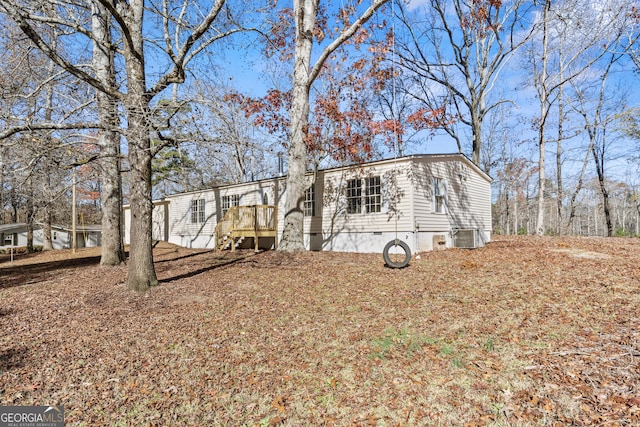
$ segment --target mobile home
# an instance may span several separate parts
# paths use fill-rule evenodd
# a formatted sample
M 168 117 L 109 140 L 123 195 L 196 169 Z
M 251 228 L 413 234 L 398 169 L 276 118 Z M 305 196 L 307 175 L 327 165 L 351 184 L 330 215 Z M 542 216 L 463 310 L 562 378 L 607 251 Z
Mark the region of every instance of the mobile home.
M 381 252 L 388 241 L 397 238 L 405 241 L 413 253 L 452 247 L 478 247 L 491 239 L 491 178 L 462 154 L 424 154 L 371 162 L 366 164 L 321 170 L 307 175 L 307 189 L 304 200 L 300 200 L 300 208 L 304 213 L 304 239 L 307 249 L 354 252 Z M 154 239 L 194 248 L 210 248 L 243 245 L 251 247 L 257 243 L 258 237 L 246 239 L 238 238 L 222 239 L 220 224 L 229 218 L 229 210 L 253 207 L 274 208 L 261 214 L 273 223 L 273 238 L 266 234 L 258 239 L 261 248 L 276 247 L 282 231 L 286 190 L 285 177 L 279 177 L 258 181 L 229 185 L 203 190 L 170 195 L 154 203 L 153 226 Z M 125 244 L 129 238 L 130 216 L 129 206 L 125 206 Z

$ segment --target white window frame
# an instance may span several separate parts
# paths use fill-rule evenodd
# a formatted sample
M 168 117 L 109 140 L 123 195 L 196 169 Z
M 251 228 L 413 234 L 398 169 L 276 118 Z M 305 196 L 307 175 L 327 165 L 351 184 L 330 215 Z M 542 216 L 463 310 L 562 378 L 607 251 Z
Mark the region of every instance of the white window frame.
M 315 185 L 312 185 L 305 190 L 305 198 L 303 204 L 303 213 L 305 217 L 312 217 L 316 215 L 315 194 Z
M 366 213 L 380 213 L 382 210 L 382 181 L 380 176 L 374 176 L 365 178 L 365 200 L 364 205 Z
M 358 178 L 347 180 L 346 190 L 346 194 L 347 214 L 358 214 L 362 213 L 362 180 Z
M 191 204 L 190 219 L 192 224 L 200 224 L 205 222 L 206 218 L 205 210 L 206 202 L 204 198 L 200 199 L 195 199 L 191 200 Z
M 228 195 L 222 196 L 222 215 L 223 217 L 230 208 L 235 206 L 239 206 L 239 195 L 237 194 L 230 194 L 232 195 Z
M 347 214 L 361 214 L 382 213 L 382 177 L 377 175 L 369 177 L 352 179 L 347 181 L 346 191 L 346 195 Z
M 3 233 L 2 240 L 3 240 L 2 244 L 5 246 L 15 246 L 16 242 L 15 235 L 15 233 Z
M 447 214 L 447 183 L 446 179 L 442 178 L 434 177 L 432 180 L 432 213 L 439 214 Z

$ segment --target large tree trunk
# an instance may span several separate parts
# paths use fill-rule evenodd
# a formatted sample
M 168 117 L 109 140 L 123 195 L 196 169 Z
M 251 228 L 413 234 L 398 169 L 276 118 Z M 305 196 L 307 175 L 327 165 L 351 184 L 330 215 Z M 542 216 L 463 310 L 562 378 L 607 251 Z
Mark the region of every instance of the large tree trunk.
M 303 211 L 301 206 L 306 185 L 305 179 L 307 160 L 307 148 L 305 140 L 308 125 L 309 111 L 309 92 L 310 88 L 309 73 L 312 44 L 312 33 L 315 25 L 316 11 L 317 6 L 313 0 L 294 0 L 294 6 L 296 25 L 295 63 L 294 67 L 292 103 L 290 112 L 291 128 L 291 135 L 288 153 L 288 169 L 286 183 L 286 193 L 284 219 L 284 225 L 281 242 L 278 248 L 285 251 L 300 251 L 305 249 L 303 238 Z
M 125 258 L 122 235 L 123 230 L 122 221 L 122 195 L 120 163 L 119 136 L 117 132 L 106 132 L 109 134 L 100 136 L 100 147 L 102 156 L 100 169 L 102 180 L 101 192 L 102 220 L 101 265 L 106 266 L 120 265 Z
M 477 117 L 480 113 L 477 112 L 473 113 L 472 111 L 472 132 L 473 136 L 472 149 L 472 162 L 480 167 L 480 157 L 482 146 L 482 119 Z
M 472 99 L 471 118 L 472 133 L 473 137 L 472 148 L 472 162 L 480 167 L 480 159 L 483 142 L 482 130 L 484 117 L 486 110 L 486 92 L 483 90 L 478 93 L 472 80 L 467 76 L 467 86 Z M 487 82 L 487 70 L 483 67 L 479 67 L 480 82 Z M 489 173 L 488 168 L 485 172 Z M 487 164 L 491 163 L 490 159 Z
M 308 185 L 305 178 L 307 166 L 307 152 L 306 139 L 310 109 L 309 104 L 309 94 L 310 88 L 330 54 L 352 37 L 373 15 L 387 0 L 374 0 L 368 8 L 347 28 L 342 31 L 339 36 L 325 47 L 312 68 L 310 63 L 314 29 L 319 5 L 317 0 L 294 0 L 294 14 L 296 34 L 294 60 L 292 105 L 290 112 L 291 129 L 290 144 L 288 154 L 288 170 L 286 184 L 286 193 L 283 231 L 279 249 L 287 251 L 297 251 L 304 250 L 303 231 L 303 211 L 301 205 L 304 199 L 304 191 Z
M 53 249 L 52 232 L 52 216 L 51 209 L 48 203 L 43 208 L 44 212 L 43 231 L 43 246 L 42 251 L 48 251 Z
M 102 221 L 101 266 L 111 266 L 121 264 L 125 259 L 123 246 L 122 231 L 122 195 L 120 161 L 120 137 L 117 131 L 118 124 L 117 100 L 102 92 L 96 91 L 99 121 L 103 127 L 99 134 L 101 187 Z M 92 28 L 95 39 L 93 47 L 93 64 L 96 78 L 102 82 L 106 87 L 115 88 L 115 66 L 113 60 L 113 53 L 109 48 L 111 44 L 109 15 L 105 8 L 94 0 L 92 4 Z
M 16 192 L 15 188 L 12 188 L 10 192 L 11 217 L 11 222 L 13 223 L 17 223 L 18 221 L 18 212 L 20 201 L 19 203 L 19 198 Z
M 128 132 L 129 144 L 130 182 L 131 223 L 130 230 L 130 251 L 128 275 L 128 287 L 133 290 L 144 291 L 158 284 L 153 262 L 152 243 L 152 214 L 153 206 L 151 196 L 151 168 L 150 139 L 143 114 L 148 113 L 148 106 L 142 105 L 129 104 L 127 108 L 129 125 Z M 144 95 L 139 99 L 133 99 L 132 102 L 146 102 Z
M 125 45 L 124 53 L 127 76 L 127 94 L 125 100 L 128 125 L 127 135 L 128 145 L 128 157 L 130 165 L 130 194 L 131 216 L 130 243 L 130 259 L 127 284 L 129 289 L 143 291 L 158 284 L 153 262 L 152 241 L 152 214 L 151 153 L 150 130 L 147 125 L 151 119 L 145 76 L 142 28 L 144 8 L 143 0 L 132 0 L 126 13 L 131 40 Z
M 48 251 L 53 249 L 52 234 L 52 217 L 51 200 L 44 200 L 43 211 L 44 211 L 43 232 L 43 252 Z M 44 182 L 44 194 L 50 197 L 54 193 L 52 189 L 51 174 L 46 173 L 54 167 L 47 154 L 43 157 L 44 162 L 43 165 L 45 169 L 45 176 L 41 178 Z M 48 86 L 45 108 L 45 119 L 48 123 L 52 121 L 53 107 L 53 82 Z M 50 59 L 48 69 L 48 75 L 53 77 L 55 69 L 55 63 Z M 45 140 L 47 145 L 51 145 L 51 133 L 46 133 Z M 57 44 L 57 35 L 55 31 L 52 40 L 52 44 L 55 48 Z

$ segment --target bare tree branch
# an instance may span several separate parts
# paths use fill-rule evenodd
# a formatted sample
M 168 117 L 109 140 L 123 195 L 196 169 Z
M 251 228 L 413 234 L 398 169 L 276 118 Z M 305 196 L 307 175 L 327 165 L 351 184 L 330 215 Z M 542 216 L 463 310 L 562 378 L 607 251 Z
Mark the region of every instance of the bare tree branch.
M 79 123 L 41 123 L 27 124 L 10 128 L 0 132 L 0 141 L 22 132 L 30 132 L 42 130 L 66 130 L 89 129 L 98 129 L 102 126 L 96 123 L 81 122 Z
M 374 0 L 370 6 L 352 23 L 350 27 L 346 29 L 334 40 L 327 46 L 323 50 L 309 73 L 308 82 L 308 88 L 313 83 L 319 74 L 325 62 L 331 54 L 353 36 L 375 13 L 379 8 L 390 0 Z

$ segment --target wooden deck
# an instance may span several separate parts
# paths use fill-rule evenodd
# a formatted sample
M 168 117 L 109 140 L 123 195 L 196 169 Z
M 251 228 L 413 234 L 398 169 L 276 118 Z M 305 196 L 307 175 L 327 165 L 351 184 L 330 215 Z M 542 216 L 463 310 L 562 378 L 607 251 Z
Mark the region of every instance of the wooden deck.
M 256 252 L 259 246 L 258 243 L 260 237 L 274 237 L 275 241 L 274 246 L 277 245 L 277 207 L 269 205 L 253 205 L 251 206 L 235 206 L 230 208 L 225 214 L 222 220 L 216 224 L 215 234 L 216 236 L 216 248 L 220 251 L 229 247 L 233 252 L 238 242 L 246 238 L 253 238 Z

